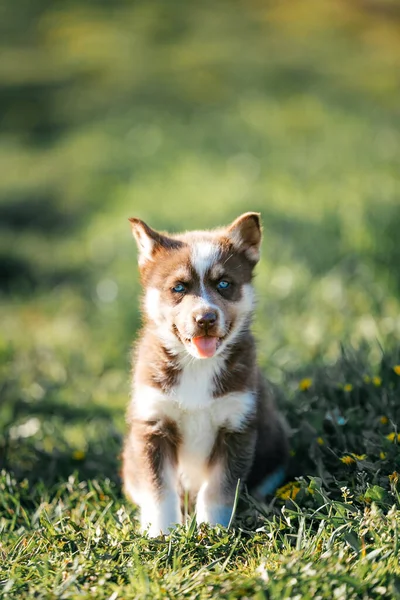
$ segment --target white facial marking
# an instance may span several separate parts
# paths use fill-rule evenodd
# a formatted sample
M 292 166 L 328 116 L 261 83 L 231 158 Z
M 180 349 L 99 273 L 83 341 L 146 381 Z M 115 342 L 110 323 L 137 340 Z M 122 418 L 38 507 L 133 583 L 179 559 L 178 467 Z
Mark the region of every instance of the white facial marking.
M 183 344 L 179 340 L 174 334 L 170 328 L 168 315 L 163 314 L 163 305 L 160 298 L 161 295 L 159 290 L 155 288 L 149 288 L 146 292 L 144 301 L 144 305 L 147 316 L 157 325 L 157 335 L 171 353 L 176 355 L 184 350 Z
M 200 310 L 208 311 L 213 310 L 218 314 L 221 328 L 223 329 L 225 324 L 223 313 L 216 304 L 213 303 L 206 289 L 204 280 L 206 272 L 211 269 L 214 264 L 218 259 L 220 255 L 220 248 L 216 243 L 204 240 L 202 241 L 198 241 L 193 244 L 191 255 L 192 264 L 200 279 L 200 288 L 201 298 L 197 307 Z M 188 351 L 198 359 L 197 355 L 188 348 Z
M 206 240 L 202 241 L 198 241 L 193 244 L 191 255 L 191 259 L 193 266 L 202 281 L 207 270 L 209 270 L 219 257 L 220 253 L 220 249 L 218 245 Z
M 151 319 L 157 324 L 160 322 L 160 291 L 155 288 L 150 288 L 146 291 L 145 300 L 145 309 L 148 316 Z
M 191 273 L 186 268 L 182 268 L 173 273 L 177 281 L 184 280 L 184 281 L 189 280 L 190 280 L 190 277 Z
M 223 274 L 225 270 L 222 264 L 215 264 L 211 269 L 211 277 L 216 280 L 220 278 Z

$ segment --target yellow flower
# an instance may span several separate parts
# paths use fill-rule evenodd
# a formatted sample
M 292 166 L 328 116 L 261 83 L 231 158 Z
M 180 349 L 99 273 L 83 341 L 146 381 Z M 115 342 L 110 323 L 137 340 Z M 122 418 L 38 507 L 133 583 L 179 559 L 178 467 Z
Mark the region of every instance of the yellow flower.
M 393 442 L 397 440 L 398 443 L 400 443 L 400 436 L 399 432 L 397 435 L 395 432 L 391 432 L 391 433 L 386 436 L 386 437 L 388 440 Z
M 365 375 L 363 379 L 365 383 L 369 384 L 371 381 L 371 377 L 369 375 Z
M 324 445 L 324 441 L 322 437 L 318 437 L 317 440 L 317 444 L 321 446 Z
M 299 492 L 301 488 L 299 484 L 296 482 L 289 482 L 289 483 L 278 489 L 275 494 L 278 498 L 285 499 L 290 499 L 294 500 Z
M 385 452 L 381 451 L 379 455 L 379 458 L 382 460 L 386 459 L 387 454 Z
M 393 368 L 393 369 L 396 374 L 400 376 L 400 364 L 396 365 Z
M 81 461 L 85 458 L 85 452 L 81 450 L 77 450 L 73 452 L 72 457 L 74 460 Z
M 384 425 L 388 423 L 388 417 L 384 415 L 380 417 L 380 423 Z
M 382 382 L 382 381 L 381 377 L 377 376 L 374 376 L 372 379 L 372 381 L 373 385 L 377 387 L 381 386 Z
M 355 463 L 357 459 L 359 461 L 364 460 L 368 457 L 367 456 L 366 454 L 358 455 L 360 454 L 351 453 L 346 455 L 345 455 L 339 459 L 343 462 L 343 463 L 349 465 Z
M 344 385 L 343 390 L 346 392 L 351 392 L 353 389 L 353 385 L 349 383 L 348 383 Z
M 299 382 L 299 386 L 298 386 L 301 391 L 306 391 L 312 386 L 312 382 L 313 383 L 311 378 L 304 378 Z
M 400 476 L 398 472 L 394 471 L 391 475 L 388 476 L 390 482 L 395 484 L 396 486 L 397 484 Z

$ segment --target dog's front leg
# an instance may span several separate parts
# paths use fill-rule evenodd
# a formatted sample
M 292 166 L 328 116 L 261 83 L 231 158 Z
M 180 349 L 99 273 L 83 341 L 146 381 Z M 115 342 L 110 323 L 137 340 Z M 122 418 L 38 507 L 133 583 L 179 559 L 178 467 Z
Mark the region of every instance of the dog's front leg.
M 181 522 L 180 505 L 180 500 L 177 488 L 171 480 L 173 476 L 168 465 L 160 477 L 160 481 L 157 488 L 143 490 L 139 497 L 141 532 L 147 532 L 150 537 L 156 537 L 162 534 L 168 534 L 171 529 Z
M 147 532 L 152 537 L 168 533 L 170 529 L 181 522 L 180 498 L 178 487 L 176 449 L 174 430 L 172 424 L 135 422 L 132 426 L 126 442 L 123 457 L 123 475 L 126 494 L 140 507 L 140 514 L 141 532 Z
M 256 432 L 250 428 L 241 432 L 229 432 L 224 430 L 220 431 L 209 461 L 208 474 L 199 491 L 196 504 L 196 515 L 198 524 L 203 522 L 213 525 L 219 524 L 226 527 L 229 523 L 232 514 L 238 481 L 244 482 L 250 469 L 254 455 L 256 442 Z

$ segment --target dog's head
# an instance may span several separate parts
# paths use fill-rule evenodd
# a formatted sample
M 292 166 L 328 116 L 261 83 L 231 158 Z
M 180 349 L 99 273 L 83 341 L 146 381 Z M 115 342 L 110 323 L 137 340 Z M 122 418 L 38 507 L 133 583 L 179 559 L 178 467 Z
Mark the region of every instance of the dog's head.
M 247 213 L 240 216 L 228 227 L 210 231 L 196 231 L 171 235 L 155 231 L 138 218 L 130 219 L 133 234 L 139 247 L 139 264 L 144 290 L 144 311 L 150 323 L 156 326 L 156 332 L 169 352 L 178 355 L 186 352 L 196 358 L 209 358 L 224 351 L 238 336 L 250 319 L 253 307 L 253 292 L 251 284 L 253 269 L 259 259 L 261 238 L 260 219 L 258 213 Z

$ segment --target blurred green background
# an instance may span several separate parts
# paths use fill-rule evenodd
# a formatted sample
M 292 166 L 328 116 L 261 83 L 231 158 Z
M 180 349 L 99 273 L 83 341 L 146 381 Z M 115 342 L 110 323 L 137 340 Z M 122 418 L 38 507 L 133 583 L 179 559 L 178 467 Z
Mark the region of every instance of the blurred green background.
M 400 338 L 400 136 L 400 6 L 396 0 L 319 0 L 190 2 L 70 0 L 6 0 L 0 6 L 0 109 L 2 133 L 0 143 L 0 202 L 1 358 L 0 463 L 20 474 L 56 478 L 83 461 L 87 474 L 104 473 L 116 477 L 124 411 L 129 393 L 129 351 L 140 322 L 136 253 L 127 218 L 136 215 L 157 228 L 173 231 L 222 225 L 248 210 L 261 211 L 264 225 L 263 256 L 257 271 L 258 308 L 255 327 L 264 371 L 278 385 L 292 372 L 305 372 L 316 361 L 333 362 L 341 345 L 368 342 L 372 360 L 378 359 L 379 344 L 390 345 Z

